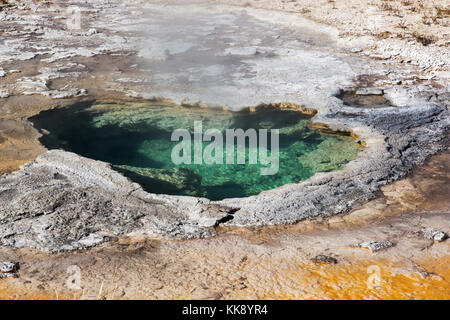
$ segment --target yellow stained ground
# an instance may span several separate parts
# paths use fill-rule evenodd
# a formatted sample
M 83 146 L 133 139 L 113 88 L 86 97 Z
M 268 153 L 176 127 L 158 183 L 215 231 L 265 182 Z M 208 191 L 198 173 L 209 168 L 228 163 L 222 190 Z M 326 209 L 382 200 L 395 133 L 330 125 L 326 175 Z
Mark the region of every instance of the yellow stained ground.
M 263 299 L 392 299 L 396 300 L 423 299 L 450 299 L 450 291 L 449 282 L 445 280 L 450 278 L 450 256 L 442 258 L 421 262 L 421 266 L 425 268 L 429 274 L 426 278 L 418 273 L 413 273 L 409 276 L 404 274 L 396 274 L 396 269 L 402 266 L 383 260 L 373 260 L 359 261 L 349 266 L 342 264 L 333 265 L 329 264 L 318 265 L 314 264 L 298 265 L 289 260 L 291 268 L 278 270 L 279 276 L 285 279 L 289 278 L 291 282 L 289 291 L 280 290 L 268 291 L 261 296 L 255 297 L 254 290 L 251 286 L 252 281 L 249 279 L 250 286 L 244 290 L 240 290 L 238 295 L 231 297 L 241 299 L 250 299 L 254 298 Z M 83 293 L 78 293 L 71 295 L 60 295 L 57 290 L 43 294 L 37 294 L 20 290 L 15 285 L 15 279 L 1 279 L 0 284 L 0 300 L 8 300 L 29 299 L 27 300 L 83 299 Z M 291 283 L 297 283 L 294 287 Z

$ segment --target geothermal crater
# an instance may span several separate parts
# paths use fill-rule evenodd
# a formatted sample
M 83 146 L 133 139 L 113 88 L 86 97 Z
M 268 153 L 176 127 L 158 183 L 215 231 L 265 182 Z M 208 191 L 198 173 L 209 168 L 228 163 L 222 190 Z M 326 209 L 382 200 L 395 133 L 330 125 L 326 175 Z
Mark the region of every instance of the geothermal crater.
M 31 119 L 35 127 L 46 133 L 40 140 L 47 149 L 64 149 L 86 157 L 111 163 L 114 168 L 141 185 L 150 193 L 199 196 L 214 200 L 255 195 L 262 191 L 305 180 L 318 172 L 339 169 L 356 157 L 361 148 L 351 137 L 326 134 L 308 127 L 311 117 L 296 110 L 283 110 L 270 106 L 261 106 L 252 111 L 231 112 L 220 109 L 209 109 L 193 107 L 183 107 L 163 102 L 131 103 L 109 102 L 86 102 L 70 107 L 46 111 Z M 201 123 L 203 133 L 210 129 L 216 129 L 220 136 L 200 143 L 200 164 L 195 159 L 194 124 Z M 228 139 L 226 129 L 254 132 L 244 139 L 245 149 L 239 153 L 238 138 Z M 172 151 L 183 142 L 189 145 L 189 150 L 181 150 L 181 156 L 186 152 L 188 163 L 175 164 L 172 158 Z M 171 141 L 172 132 L 179 129 L 187 129 L 191 134 L 188 141 Z M 273 141 L 270 133 L 271 128 L 279 130 L 279 134 Z M 261 145 L 261 131 L 267 141 L 267 148 Z M 207 155 L 212 155 L 214 163 L 205 163 Z M 263 168 L 272 169 L 270 174 L 264 174 Z M 259 144 L 251 147 L 250 139 Z M 212 139 L 218 149 L 213 149 Z M 227 160 L 229 153 L 234 160 Z M 277 143 L 276 151 L 271 144 Z M 267 158 L 264 163 L 263 153 Z

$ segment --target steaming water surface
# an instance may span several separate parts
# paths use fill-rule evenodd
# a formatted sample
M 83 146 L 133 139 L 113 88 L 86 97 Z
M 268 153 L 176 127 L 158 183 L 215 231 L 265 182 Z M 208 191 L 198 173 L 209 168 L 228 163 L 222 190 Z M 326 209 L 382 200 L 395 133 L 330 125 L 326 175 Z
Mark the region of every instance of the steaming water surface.
M 357 156 L 360 146 L 348 137 L 329 135 L 308 129 L 309 117 L 296 111 L 273 108 L 257 108 L 256 112 L 243 111 L 233 112 L 203 108 L 189 108 L 163 103 L 86 103 L 75 106 L 44 112 L 31 119 L 37 128 L 47 130 L 51 134 L 45 134 L 40 140 L 48 149 L 61 148 L 90 158 L 110 162 L 113 167 L 140 184 L 149 192 L 166 194 L 200 196 L 215 200 L 233 197 L 243 197 L 252 195 L 290 183 L 295 183 L 308 178 L 317 172 L 339 169 Z M 204 131 L 214 127 L 224 133 L 227 128 L 256 129 L 279 129 L 279 170 L 276 175 L 266 176 L 260 174 L 261 164 L 219 164 L 203 164 L 175 165 L 171 159 L 172 148 L 179 142 L 171 142 L 171 134 L 176 129 L 184 128 L 193 133 L 194 121 L 202 120 Z M 248 143 L 245 149 L 248 157 Z M 204 142 L 205 146 L 211 142 Z

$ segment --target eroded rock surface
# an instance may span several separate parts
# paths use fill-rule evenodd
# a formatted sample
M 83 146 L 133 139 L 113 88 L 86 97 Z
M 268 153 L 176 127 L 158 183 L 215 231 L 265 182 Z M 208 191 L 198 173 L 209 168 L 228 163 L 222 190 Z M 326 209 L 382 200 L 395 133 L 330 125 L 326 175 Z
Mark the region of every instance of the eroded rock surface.
M 349 111 L 318 113 L 317 120 L 336 130 L 347 130 L 351 128 L 368 144 L 357 159 L 351 162 L 341 171 L 317 174 L 304 182 L 288 185 L 247 198 L 230 199 L 214 202 L 199 198 L 156 195 L 147 193 L 137 184 L 132 183 L 105 163 L 84 158 L 75 154 L 57 150 L 50 151 L 24 166 L 22 170 L 0 177 L 0 222 L 2 226 L 0 233 L 0 243 L 4 245 L 35 247 L 51 251 L 89 247 L 107 240 L 107 235 L 144 235 L 186 238 L 209 236 L 213 234 L 213 227 L 223 222 L 228 225 L 247 226 L 269 224 L 292 223 L 311 217 L 325 217 L 348 211 L 355 205 L 373 197 L 380 187 L 405 175 L 415 166 L 440 149 L 450 122 L 447 107 L 435 105 L 416 106 L 390 109 L 382 113 L 371 110 L 354 112 L 344 118 L 339 115 Z
M 183 206 L 179 206 L 176 199 L 144 193 L 139 185 L 132 183 L 126 178 L 112 170 L 108 164 L 88 159 L 62 151 L 49 151 L 34 162 L 24 166 L 23 170 L 1 177 L 0 197 L 2 205 L 0 212 L 0 223 L 2 227 L 0 233 L 0 244 L 20 247 L 27 246 L 51 251 L 77 249 L 93 246 L 107 240 L 109 235 L 129 235 L 138 234 L 152 236 L 164 235 L 175 238 L 180 237 L 186 238 L 207 236 L 212 234 L 208 228 L 214 226 L 216 221 L 228 215 L 227 209 L 219 206 L 211 206 L 195 199 L 183 200 Z
M 361 57 L 350 53 L 355 51 L 342 44 L 335 29 L 317 25 L 285 13 L 224 7 L 207 4 L 162 6 L 139 1 L 128 4 L 115 1 L 72 1 L 83 9 L 83 30 L 69 30 L 55 21 L 68 19 L 48 6 L 32 7 L 33 1 L 17 2 L 0 13 L 3 42 L 0 46 L 0 60 L 3 69 L 0 81 L 0 96 L 8 101 L 20 94 L 60 98 L 82 96 L 96 90 L 113 91 L 122 95 L 150 98 L 161 95 L 181 103 L 204 103 L 238 109 L 263 103 L 287 101 L 318 110 L 311 125 L 352 133 L 366 146 L 357 159 L 347 164 L 343 170 L 318 174 L 302 183 L 287 185 L 246 199 L 229 199 L 217 202 L 191 197 L 174 197 L 150 194 L 115 171 L 107 164 L 62 151 L 49 151 L 18 171 L 0 178 L 0 244 L 19 247 L 26 246 L 52 251 L 85 248 L 99 244 L 114 235 L 140 235 L 185 238 L 212 236 L 217 225 L 244 226 L 283 224 L 314 217 L 327 217 L 346 212 L 374 196 L 380 187 L 400 178 L 442 148 L 450 123 L 448 85 L 443 63 L 424 67 L 435 69 L 435 75 L 423 74 L 422 65 L 398 65 L 394 55 Z M 376 108 L 347 105 L 335 96 L 347 89 L 382 97 L 391 104 Z M 7 130 L 1 133 L 2 147 L 20 142 L 23 135 Z M 0 109 L 10 121 L 16 121 L 17 105 L 1 104 Z M 32 115 L 21 110 L 20 117 L 25 118 Z M 186 12 L 197 19 L 186 21 Z M 430 80 L 440 74 L 439 83 Z M 137 62 L 131 66 L 123 61 Z

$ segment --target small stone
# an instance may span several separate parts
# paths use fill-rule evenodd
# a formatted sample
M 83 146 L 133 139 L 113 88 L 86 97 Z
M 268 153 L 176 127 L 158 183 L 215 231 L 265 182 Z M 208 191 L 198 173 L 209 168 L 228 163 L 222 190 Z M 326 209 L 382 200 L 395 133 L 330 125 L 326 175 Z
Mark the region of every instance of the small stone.
M 445 240 L 449 237 L 448 236 L 445 232 L 429 227 L 428 228 L 424 228 L 422 231 L 423 236 L 427 239 L 436 241 L 440 242 Z
M 9 96 L 9 92 L 6 90 L 0 89 L 0 98 L 8 98 Z
M 386 240 L 381 240 L 383 241 L 374 241 L 364 242 L 357 245 L 360 247 L 369 249 L 372 252 L 376 252 L 381 250 L 386 249 L 395 245 L 395 244 L 391 242 Z
M 7 261 L 0 261 L 0 272 L 3 273 L 16 273 L 19 268 L 19 264 L 15 262 Z
M 333 264 L 337 264 L 337 259 L 330 256 L 322 255 L 318 255 L 312 259 L 311 260 L 315 263 L 320 263 Z
M 88 30 L 87 35 L 92 35 L 97 33 L 97 30 L 94 28 L 92 28 Z

